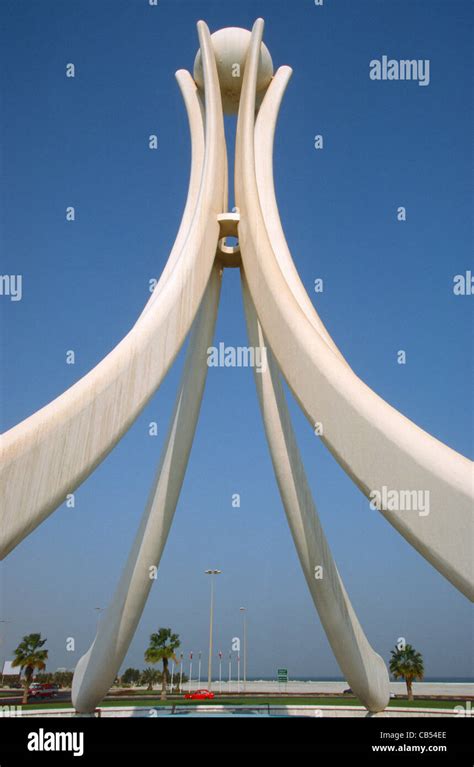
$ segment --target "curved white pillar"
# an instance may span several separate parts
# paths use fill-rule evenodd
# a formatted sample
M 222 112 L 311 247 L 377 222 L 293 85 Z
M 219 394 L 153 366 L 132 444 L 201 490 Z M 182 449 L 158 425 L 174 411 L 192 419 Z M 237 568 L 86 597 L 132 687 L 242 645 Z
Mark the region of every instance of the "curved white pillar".
M 339 665 L 354 693 L 370 712 L 382 711 L 389 703 L 389 677 L 384 661 L 371 647 L 353 609 L 332 556 L 314 504 L 292 426 L 276 361 L 267 345 L 243 274 L 242 285 L 249 340 L 252 347 L 266 347 L 267 366 L 260 371 L 253 370 L 266 434 L 277 482 L 291 532 L 308 586 L 329 642 Z
M 154 581 L 150 577 L 150 568 L 158 566 L 167 540 L 185 473 L 198 419 L 207 372 L 207 349 L 212 343 L 220 293 L 220 268 L 215 266 L 192 331 L 181 382 L 172 418 L 149 499 L 125 567 L 110 605 L 101 617 L 95 639 L 88 651 L 80 659 L 75 670 L 72 689 L 72 702 L 78 713 L 92 712 L 111 687 L 129 647 L 145 605 L 148 594 Z
M 197 68 L 200 90 L 186 70 L 176 73 L 188 114 L 192 146 L 192 161 L 187 200 L 176 240 L 158 285 L 131 331 L 96 367 L 62 395 L 1 437 L 0 480 L 0 558 L 7 554 L 38 525 L 96 468 L 141 412 L 173 362 L 194 321 L 194 327 L 173 419 L 150 498 L 124 571 L 92 645 L 76 666 L 72 698 L 78 711 L 91 711 L 111 685 L 130 644 L 150 588 L 149 568 L 159 563 L 180 491 L 196 425 L 207 369 L 207 348 L 211 342 L 218 303 L 221 267 L 215 261 L 216 249 L 228 266 L 239 266 L 239 248 L 218 247 L 219 240 L 238 231 L 249 333 L 255 345 L 269 342 L 268 370 L 256 378 L 273 463 L 287 516 L 308 585 L 340 667 L 356 693 L 371 711 L 380 711 L 388 701 L 387 673 L 382 660 L 371 648 L 351 606 L 318 520 L 295 440 L 280 379 L 281 370 L 311 424 L 322 423 L 322 439 L 344 469 L 367 497 L 374 491 L 390 493 L 429 493 L 421 508 L 404 511 L 383 501 L 379 510 L 418 551 L 465 595 L 474 599 L 473 573 L 474 503 L 474 464 L 422 430 L 377 396 L 352 371 L 323 324 L 301 282 L 287 246 L 278 211 L 273 180 L 273 142 L 278 110 L 292 70 L 282 66 L 268 85 L 273 67 L 269 52 L 262 48 L 263 20 L 257 20 L 252 33 L 236 28 L 218 31 L 212 39 L 204 22 L 197 23 L 201 52 Z M 227 164 L 221 93 L 222 88 L 227 106 L 239 103 L 235 169 L 237 216 L 227 212 Z M 237 58 L 244 72 L 243 82 L 228 75 Z M 323 566 L 323 580 L 314 578 L 314 567 Z
M 331 349 L 343 360 L 343 357 L 319 316 L 302 283 L 288 247 L 281 222 L 275 193 L 273 167 L 273 157 L 274 137 L 280 106 L 293 70 L 287 66 L 282 66 L 276 72 L 266 92 L 256 117 L 254 142 L 255 146 L 255 172 L 259 198 L 266 229 L 276 260 L 287 283 L 295 298 L 308 320 Z
M 180 258 L 197 206 L 205 156 L 205 115 L 204 106 L 197 87 L 190 73 L 186 70 L 178 70 L 175 74 L 185 105 L 188 119 L 189 131 L 191 139 L 191 168 L 186 201 L 178 232 L 172 249 L 161 274 L 160 278 L 144 308 L 142 314 L 148 311 L 161 293 L 166 282 L 169 274 L 175 267 Z
M 170 268 L 158 291 L 159 301 L 151 297 L 149 307 L 125 338 L 90 372 L 63 394 L 2 436 L 0 479 L 0 558 L 7 554 L 77 488 L 106 456 L 138 416 L 160 384 L 179 351 L 199 307 L 213 265 L 219 234 L 218 216 L 222 211 L 222 202 L 226 194 L 227 169 L 222 106 L 215 59 L 208 27 L 199 21 L 198 29 L 204 66 L 206 117 L 204 161 L 196 204 L 175 268 Z M 192 110 L 201 112 L 196 93 Z M 197 116 L 192 124 L 200 125 Z
M 474 489 L 472 462 L 431 436 L 393 408 L 361 381 L 315 329 L 289 287 L 270 241 L 261 207 L 255 167 L 255 156 L 261 149 L 255 146 L 255 82 L 264 21 L 259 20 L 255 23 L 245 68 L 237 127 L 235 180 L 236 203 L 242 213 L 238 229 L 243 266 L 255 306 L 266 337 L 289 385 L 311 424 L 322 422 L 324 432 L 322 439 L 344 469 L 367 497 L 374 491 L 404 493 L 429 493 L 429 514 L 422 514 L 417 510 L 402 511 L 384 506 L 380 511 L 416 549 L 457 588 L 470 599 L 474 599 L 473 569 Z

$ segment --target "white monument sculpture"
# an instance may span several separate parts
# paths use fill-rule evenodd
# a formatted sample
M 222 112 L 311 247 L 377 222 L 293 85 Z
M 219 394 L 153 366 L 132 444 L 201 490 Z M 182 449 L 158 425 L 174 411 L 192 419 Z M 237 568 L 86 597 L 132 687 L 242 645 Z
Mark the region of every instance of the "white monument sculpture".
M 274 75 L 271 55 L 262 41 L 264 21 L 258 18 L 252 31 L 229 27 L 211 35 L 204 21 L 197 24 L 200 46 L 192 76 L 183 69 L 175 74 L 187 109 L 192 143 L 192 163 L 187 200 L 176 241 L 161 277 L 141 316 L 123 340 L 92 370 L 66 392 L 3 435 L 1 467 L 1 557 L 5 557 L 73 492 L 111 451 L 150 400 L 191 332 L 183 375 L 167 437 L 148 503 L 119 583 L 89 651 L 77 662 L 71 695 L 77 712 L 92 712 L 113 683 L 133 637 L 151 586 L 150 566 L 158 566 L 175 511 L 195 431 L 207 372 L 207 349 L 211 347 L 219 300 L 221 276 L 225 267 L 240 267 L 249 339 L 253 347 L 266 347 L 268 365 L 255 375 L 265 429 L 281 497 L 308 586 L 340 668 L 354 692 L 370 712 L 382 711 L 389 702 L 389 679 L 384 661 L 371 647 L 353 609 L 329 549 L 313 501 L 294 434 L 281 381 L 281 373 L 313 427 L 318 421 L 324 428 L 320 438 L 366 497 L 383 488 L 429 491 L 430 513 L 422 516 L 381 502 L 379 511 L 419 553 L 467 597 L 473 600 L 473 463 L 430 435 L 389 405 L 355 375 L 330 336 L 303 287 L 285 241 L 274 192 L 272 161 L 274 131 L 281 101 L 291 74 L 290 67 L 280 67 Z M 227 164 L 223 112 L 238 113 L 235 167 L 236 212 L 228 213 Z M 238 237 L 238 246 L 225 245 L 227 236 Z

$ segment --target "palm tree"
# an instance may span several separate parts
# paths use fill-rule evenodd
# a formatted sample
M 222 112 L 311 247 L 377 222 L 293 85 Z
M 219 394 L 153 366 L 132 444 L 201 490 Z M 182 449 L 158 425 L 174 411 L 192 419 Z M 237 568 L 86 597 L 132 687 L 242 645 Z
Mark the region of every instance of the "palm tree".
M 20 667 L 20 672 L 24 669 L 24 686 L 23 705 L 28 704 L 28 693 L 32 677 L 35 669 L 44 670 L 46 666 L 46 662 L 48 655 L 48 650 L 41 649 L 48 639 L 41 639 L 41 633 L 34 633 L 29 635 L 25 635 L 19 645 L 14 651 L 15 658 L 12 663 L 12 667 Z
M 121 683 L 126 684 L 131 684 L 138 683 L 140 679 L 141 675 L 140 670 L 130 667 L 125 670 L 121 678 Z
M 140 682 L 147 685 L 147 690 L 153 690 L 153 684 L 158 682 L 161 678 L 159 671 L 151 667 L 148 667 L 142 672 L 140 678 Z
M 72 684 L 73 672 L 69 671 L 56 671 L 52 676 L 52 680 L 56 684 L 61 688 L 70 688 Z
M 158 633 L 153 633 L 150 637 L 150 644 L 144 655 L 145 661 L 153 664 L 162 661 L 163 665 L 162 686 L 161 699 L 165 701 L 166 697 L 167 683 L 169 678 L 168 665 L 170 659 L 176 661 L 175 650 L 180 646 L 179 635 L 172 633 L 170 628 L 160 628 Z
M 396 646 L 391 652 L 391 656 L 389 668 L 395 679 L 403 678 L 406 683 L 408 700 L 413 700 L 412 682 L 416 680 L 422 680 L 424 673 L 423 659 L 421 653 L 415 650 L 412 645 L 406 644 L 402 650 Z

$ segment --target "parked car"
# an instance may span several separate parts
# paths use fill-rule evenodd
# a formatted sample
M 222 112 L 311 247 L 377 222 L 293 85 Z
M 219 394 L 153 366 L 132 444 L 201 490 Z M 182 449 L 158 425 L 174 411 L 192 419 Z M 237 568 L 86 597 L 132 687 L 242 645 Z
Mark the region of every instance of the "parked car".
M 187 693 L 184 695 L 185 699 L 201 699 L 199 700 L 208 699 L 212 699 L 215 697 L 213 692 L 206 689 L 200 689 L 193 692 Z
M 54 684 L 48 683 L 32 683 L 28 691 L 29 698 L 30 697 L 44 698 L 56 696 L 58 692 L 58 686 Z

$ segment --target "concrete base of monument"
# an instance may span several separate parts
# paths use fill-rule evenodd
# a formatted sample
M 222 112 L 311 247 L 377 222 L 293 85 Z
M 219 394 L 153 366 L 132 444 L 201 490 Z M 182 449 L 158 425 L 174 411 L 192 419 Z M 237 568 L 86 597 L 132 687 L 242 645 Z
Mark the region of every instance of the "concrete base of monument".
M 30 710 L 22 712 L 22 717 L 59 718 L 165 718 L 172 716 L 182 718 L 240 718 L 244 717 L 275 718 L 287 717 L 322 718 L 346 718 L 350 717 L 363 718 L 377 717 L 378 718 L 459 717 L 459 712 L 453 708 L 440 709 L 436 708 L 391 707 L 377 714 L 370 714 L 363 706 L 263 705 L 236 706 L 228 705 L 211 705 L 164 706 L 155 707 L 141 706 L 109 706 L 101 707 L 91 714 L 78 714 L 71 708 Z

